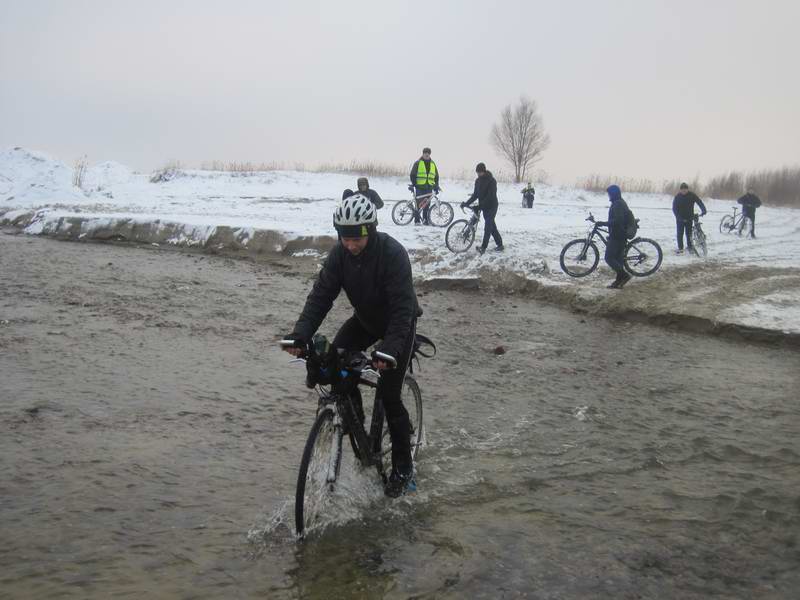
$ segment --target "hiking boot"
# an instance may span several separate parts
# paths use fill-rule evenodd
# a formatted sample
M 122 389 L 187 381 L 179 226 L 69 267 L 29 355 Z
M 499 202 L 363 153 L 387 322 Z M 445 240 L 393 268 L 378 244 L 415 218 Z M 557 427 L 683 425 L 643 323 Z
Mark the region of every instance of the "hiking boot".
M 479 247 L 476 248 L 478 254 L 483 255 L 485 252 L 485 248 Z
M 504 246 L 502 245 L 500 245 L 496 247 L 496 251 L 500 252 L 504 251 Z
M 684 249 L 683 248 L 679 248 L 676 250 L 676 254 L 680 255 L 684 253 Z
M 417 491 L 416 481 L 414 477 L 413 470 L 407 474 L 403 474 L 393 469 L 384 488 L 385 496 L 392 498 L 396 498 L 403 495 Z
M 620 279 L 616 288 L 619 289 L 623 288 L 632 278 L 632 277 L 629 273 L 625 272 L 626 273 L 623 273 Z

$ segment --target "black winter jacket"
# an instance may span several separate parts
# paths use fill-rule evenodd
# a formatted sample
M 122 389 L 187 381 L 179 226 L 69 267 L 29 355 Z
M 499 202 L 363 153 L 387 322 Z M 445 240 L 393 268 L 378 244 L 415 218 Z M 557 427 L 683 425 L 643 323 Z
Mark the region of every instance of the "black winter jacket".
M 471 196 L 465 203 L 468 206 L 472 204 L 477 197 L 480 209 L 489 212 L 496 211 L 498 207 L 497 188 L 497 182 L 490 171 L 486 171 L 485 175 L 478 176 L 475 181 L 474 190 Z
M 614 239 L 621 240 L 627 239 L 627 223 L 628 207 L 626 202 L 621 198 L 611 201 L 608 213 L 608 221 L 597 222 L 598 225 L 604 225 L 609 227 L 609 237 Z
M 331 250 L 306 301 L 305 305 L 291 335 L 296 339 L 310 340 L 330 310 L 341 289 L 344 289 L 359 321 L 366 330 L 382 340 L 376 349 L 395 357 L 399 357 L 407 340 L 415 319 L 421 314 L 413 284 L 410 262 L 405 248 L 397 241 L 385 233 L 377 232 L 371 236 L 366 248 L 357 256 L 353 256 L 339 241 Z
M 707 210 L 701 199 L 693 192 L 690 191 L 684 195 L 679 193 L 674 198 L 672 208 L 673 213 L 677 219 L 679 218 L 685 221 L 692 221 L 694 213 L 694 203 L 699 206 L 702 215 L 706 214 Z
M 737 200 L 738 204 L 742 205 L 742 211 L 747 217 L 752 218 L 754 217 L 756 208 L 761 207 L 761 200 L 754 194 L 748 193 L 741 197 Z

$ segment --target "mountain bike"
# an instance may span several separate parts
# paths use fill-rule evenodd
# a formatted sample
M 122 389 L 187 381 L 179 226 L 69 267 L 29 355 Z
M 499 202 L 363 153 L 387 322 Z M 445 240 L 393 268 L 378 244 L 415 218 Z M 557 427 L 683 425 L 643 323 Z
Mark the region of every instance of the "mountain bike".
M 383 405 L 379 398 L 375 398 L 368 432 L 366 428 L 360 386 L 377 388 L 380 373 L 370 367 L 373 359 L 385 360 L 393 369 L 398 366 L 394 357 L 375 351 L 372 359 L 363 352 L 351 352 L 333 348 L 323 336 L 317 334 L 307 346 L 301 348 L 304 354 L 290 362 L 306 362 L 306 386 L 317 390 L 319 397 L 316 418 L 305 444 L 298 475 L 295 500 L 295 526 L 297 535 L 301 537 L 311 528 L 321 523 L 331 507 L 341 466 L 343 436 L 348 435 L 354 455 L 364 468 L 374 467 L 384 485 L 391 470 L 391 443 Z M 411 374 L 407 373 L 404 380 L 401 399 L 408 412 L 411 425 L 411 452 L 413 461 L 424 440 L 422 401 L 419 386 Z M 420 343 L 429 343 L 435 349 L 432 342 L 423 336 L 417 335 L 412 356 L 433 356 L 420 351 Z M 281 340 L 282 347 L 299 347 L 294 340 Z
M 693 241 L 692 250 L 697 257 L 701 256 L 705 258 L 707 255 L 707 241 L 706 236 L 702 229 L 699 215 L 695 213 L 693 216 L 692 241 Z
M 452 222 L 447 231 L 445 237 L 446 246 L 454 253 L 466 252 L 472 245 L 475 239 L 477 227 L 480 220 L 480 208 L 476 207 L 470 207 L 473 213 L 469 220 L 465 219 L 460 219 Z M 466 214 L 465 208 L 462 205 L 461 210 Z
M 412 200 L 408 200 L 396 202 L 392 212 L 392 219 L 395 224 L 402 226 L 410 224 L 414 220 L 422 220 L 424 209 L 429 205 L 429 219 L 431 224 L 438 227 L 444 227 L 450 224 L 454 217 L 454 210 L 450 204 L 439 199 L 437 191 L 417 196 L 414 185 L 409 185 L 408 189 L 412 192 Z
M 726 215 L 721 219 L 719 228 L 721 233 L 732 233 L 735 229 L 740 237 L 744 231 L 750 231 L 751 225 L 750 218 L 745 215 L 744 212 L 740 212 L 737 216 L 738 208 L 734 206 L 733 215 Z
M 597 224 L 591 212 L 585 220 L 593 224 L 586 237 L 573 240 L 567 243 L 563 248 L 560 255 L 560 264 L 562 269 L 567 275 L 577 278 L 584 277 L 595 271 L 599 263 L 600 253 L 594 239 L 598 239 L 606 246 L 609 228 Z M 663 252 L 658 243 L 649 238 L 637 237 L 626 241 L 623 264 L 626 271 L 633 276 L 642 277 L 650 275 L 657 271 L 663 261 Z

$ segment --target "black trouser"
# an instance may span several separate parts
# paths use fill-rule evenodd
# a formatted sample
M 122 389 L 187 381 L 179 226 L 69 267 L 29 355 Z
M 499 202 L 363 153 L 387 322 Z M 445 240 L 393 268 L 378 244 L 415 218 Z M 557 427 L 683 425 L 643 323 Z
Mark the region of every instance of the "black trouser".
M 495 219 L 498 209 L 497 205 L 491 209 L 482 209 L 484 219 L 485 223 L 483 240 L 481 248 L 484 250 L 488 247 L 489 238 L 492 237 L 498 247 L 503 247 L 503 241 L 496 226 Z
M 528 209 L 532 208 L 534 200 L 534 196 L 530 195 L 525 199 L 527 207 Z
M 609 267 L 616 272 L 618 277 L 622 276 L 625 273 L 624 268 L 624 253 L 626 244 L 626 240 L 609 237 L 607 241 L 605 254 L 604 258 Z
M 415 186 L 416 190 L 417 204 L 416 208 L 419 212 L 420 202 L 419 197 L 431 193 L 434 189 L 430 186 Z M 422 214 L 422 221 L 426 224 L 430 223 L 429 215 L 430 211 L 430 202 L 432 197 L 428 197 L 420 200 L 427 203 L 421 212 Z M 415 223 L 420 223 L 420 215 L 415 213 Z
M 750 219 L 751 226 L 750 224 L 750 229 L 749 236 L 754 237 L 755 214 L 755 210 L 751 211 L 753 212 L 743 211 L 745 217 L 749 219 Z
M 392 443 L 392 464 L 394 469 L 403 474 L 409 474 L 413 468 L 410 443 L 411 425 L 408 413 L 401 400 L 402 388 L 412 351 L 416 321 L 414 321 L 401 355 L 394 357 L 397 361 L 397 369 L 382 371 L 375 394 L 383 402 Z M 365 350 L 380 338 L 368 332 L 354 315 L 344 323 L 336 335 L 333 343 L 334 347 L 350 350 Z
M 686 220 L 679 217 L 676 221 L 677 233 L 677 243 L 679 251 L 684 249 L 683 238 L 685 231 L 686 242 L 687 248 L 690 249 L 693 247 L 692 240 L 692 235 L 693 221 L 690 219 Z

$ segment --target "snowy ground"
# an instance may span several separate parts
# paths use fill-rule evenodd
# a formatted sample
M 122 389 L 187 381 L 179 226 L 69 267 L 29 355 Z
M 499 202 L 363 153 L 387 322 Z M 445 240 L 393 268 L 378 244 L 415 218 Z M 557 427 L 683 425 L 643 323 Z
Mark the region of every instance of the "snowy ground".
M 539 185 L 533 211 L 521 208 L 521 185 L 499 184 L 500 208 L 497 220 L 507 251 L 478 256 L 474 249 L 464 255 L 452 255 L 444 245 L 444 229 L 395 225 L 389 215 L 394 201 L 409 198 L 405 178 L 389 177 L 369 180 L 388 204 L 379 214 L 380 228 L 402 242 L 410 251 L 417 279 L 478 278 L 483 286 L 530 290 L 587 311 L 605 313 L 635 313 L 669 319 L 683 316 L 718 325 L 732 324 L 800 334 L 800 211 L 765 206 L 758 210 L 755 241 L 718 231 L 720 217 L 732 210 L 734 202 L 710 200 L 704 226 L 710 239 L 708 260 L 675 254 L 674 223 L 669 195 L 623 194 L 641 223 L 640 235 L 658 240 L 665 252 L 663 267 L 654 277 L 633 281 L 622 291 L 606 290 L 610 274 L 602 270 L 580 281 L 562 274 L 557 260 L 564 243 L 586 233 L 588 212 L 605 219 L 608 203 L 605 195 L 571 189 Z M 73 186 L 74 169 L 44 154 L 17 148 L 0 152 L 0 224 L 15 225 L 30 234 L 48 234 L 71 238 L 116 237 L 162 243 L 221 248 L 226 245 L 252 251 L 296 252 L 315 253 L 330 243 L 332 213 L 343 189 L 355 187 L 355 175 L 279 171 L 248 174 L 196 171 L 177 172 L 171 180 L 150 184 L 150 174 L 138 174 L 118 163 L 106 162 L 87 169 L 80 189 Z M 443 179 L 442 199 L 453 204 L 459 219 L 458 204 L 471 192 L 472 182 Z

